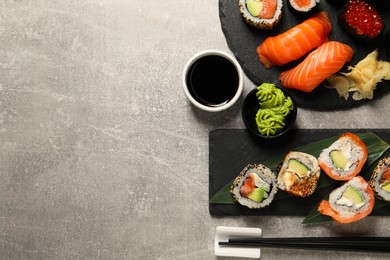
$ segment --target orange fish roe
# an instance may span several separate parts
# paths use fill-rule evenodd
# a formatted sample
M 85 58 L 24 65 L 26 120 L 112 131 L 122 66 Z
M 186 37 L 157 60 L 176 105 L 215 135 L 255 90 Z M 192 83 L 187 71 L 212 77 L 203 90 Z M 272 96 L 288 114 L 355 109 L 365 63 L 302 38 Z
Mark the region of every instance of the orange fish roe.
M 346 5 L 343 15 L 346 23 L 355 30 L 356 35 L 364 35 L 370 38 L 374 38 L 378 36 L 382 30 L 384 26 L 384 24 L 382 19 L 372 5 L 362 0 L 349 0 Z

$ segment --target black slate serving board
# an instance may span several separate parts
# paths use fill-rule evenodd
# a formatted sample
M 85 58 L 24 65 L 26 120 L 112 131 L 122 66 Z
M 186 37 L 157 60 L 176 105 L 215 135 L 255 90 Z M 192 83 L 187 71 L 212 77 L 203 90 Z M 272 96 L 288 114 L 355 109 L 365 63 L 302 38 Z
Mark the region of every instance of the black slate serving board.
M 310 15 L 321 10 L 327 11 L 332 23 L 332 30 L 329 36 L 329 40 L 336 40 L 350 45 L 354 51 L 353 59 L 341 70 L 347 72 L 347 65 L 353 66 L 378 47 L 380 59 L 388 61 L 390 56 L 390 9 L 386 1 L 370 0 L 374 5 L 382 17 L 385 21 L 385 29 L 378 39 L 369 43 L 350 35 L 343 30 L 337 21 L 337 15 L 341 12 L 342 6 L 347 0 L 322 0 L 316 9 L 308 14 L 303 15 L 293 11 L 288 5 L 286 0 L 284 0 L 283 11 L 283 16 L 281 20 L 275 28 L 269 31 L 265 30 L 260 30 L 249 25 L 244 21 L 239 11 L 238 0 L 219 0 L 219 15 L 222 29 L 229 47 L 242 67 L 245 73 L 252 82 L 257 86 L 264 82 L 274 83 L 280 85 L 279 78 L 280 73 L 297 65 L 304 57 L 286 65 L 269 69 L 265 69 L 257 56 L 256 49 L 267 37 L 276 35 L 284 32 L 303 21 Z M 288 89 L 289 94 L 293 96 L 300 107 L 317 110 L 324 110 L 348 108 L 360 105 L 366 102 L 372 102 L 381 97 L 390 91 L 390 85 L 389 81 L 384 81 L 379 84 L 374 92 L 374 100 L 369 100 L 355 101 L 351 97 L 347 100 L 338 96 L 337 91 L 326 89 L 322 84 L 310 93 L 305 93 L 295 90 Z
M 245 129 L 217 129 L 210 132 L 209 137 L 209 199 L 228 183 L 236 177 L 247 164 L 257 164 L 272 158 L 278 155 L 286 153 L 290 150 L 329 137 L 338 136 L 347 131 L 344 129 L 293 129 L 285 136 L 280 139 L 266 141 L 260 140 L 252 135 Z M 272 216 L 304 216 L 334 189 L 340 185 L 336 183 L 336 186 L 331 186 L 317 191 L 308 197 L 304 198 L 292 197 L 273 201 L 269 206 L 262 209 L 251 209 L 244 207 L 237 203 L 233 204 L 217 204 L 209 203 L 209 211 L 212 216 L 230 216 L 249 215 Z M 388 143 L 390 143 L 390 129 L 363 129 L 361 130 L 347 130 L 354 133 L 364 132 L 368 131 L 372 132 Z M 390 215 L 390 207 L 387 206 L 373 211 L 371 215 L 387 216 Z M 383 156 L 390 156 L 389 149 Z M 278 191 L 278 193 L 284 193 L 284 191 Z

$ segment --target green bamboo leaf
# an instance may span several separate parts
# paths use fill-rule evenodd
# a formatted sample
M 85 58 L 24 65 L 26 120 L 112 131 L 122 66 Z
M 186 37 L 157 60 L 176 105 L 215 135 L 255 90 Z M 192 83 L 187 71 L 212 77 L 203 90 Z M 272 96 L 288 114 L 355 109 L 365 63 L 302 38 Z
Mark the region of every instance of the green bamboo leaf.
M 390 147 L 388 143 L 387 143 L 381 139 L 376 135 L 370 132 L 365 132 L 367 133 L 363 133 L 357 134 L 362 141 L 366 144 L 368 152 L 368 156 L 366 164 L 365 164 L 360 175 L 364 177 L 370 177 L 372 173 L 373 168 L 377 165 L 377 161 L 388 149 Z
M 308 213 L 308 214 L 303 221 L 302 224 L 314 224 L 318 223 L 327 222 L 334 220 L 329 216 L 320 214 L 317 209 L 318 209 L 319 203 Z
M 376 199 L 373 211 L 374 211 L 383 207 L 389 205 L 390 202 L 385 201 L 381 200 L 380 200 L 376 198 Z
M 236 203 L 235 202 L 231 193 L 230 192 L 231 186 L 233 182 L 233 180 L 227 184 L 220 190 L 210 199 L 210 203 L 230 204 Z

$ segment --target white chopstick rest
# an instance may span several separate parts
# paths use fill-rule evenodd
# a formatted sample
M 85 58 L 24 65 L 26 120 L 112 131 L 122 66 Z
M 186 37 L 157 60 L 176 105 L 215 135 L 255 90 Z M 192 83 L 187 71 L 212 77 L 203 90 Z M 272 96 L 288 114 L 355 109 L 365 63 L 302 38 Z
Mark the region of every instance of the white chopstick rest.
M 260 248 L 254 248 L 232 247 L 228 247 L 220 246 L 218 242 L 226 242 L 229 238 L 234 237 L 260 237 L 262 232 L 263 231 L 259 228 L 233 227 L 221 226 L 217 226 L 215 236 L 214 247 L 215 245 L 215 255 L 218 256 L 239 257 L 254 258 L 260 258 L 261 252 Z

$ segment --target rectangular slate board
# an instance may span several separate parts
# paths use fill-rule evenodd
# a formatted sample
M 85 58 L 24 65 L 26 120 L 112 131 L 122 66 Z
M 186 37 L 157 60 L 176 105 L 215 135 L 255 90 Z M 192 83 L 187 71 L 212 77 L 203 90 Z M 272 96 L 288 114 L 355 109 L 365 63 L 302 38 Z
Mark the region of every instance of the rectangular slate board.
M 297 147 L 324 139 L 329 137 L 338 136 L 347 131 L 354 133 L 365 132 L 369 131 L 372 132 L 388 143 L 390 143 L 390 129 L 362 129 L 356 130 L 334 129 L 293 129 L 288 135 L 276 140 L 260 140 L 252 135 L 245 129 L 217 129 L 209 132 L 209 199 L 218 191 L 237 176 L 247 164 L 259 164 L 277 155 L 284 154 Z M 304 216 L 334 189 L 340 185 L 338 185 L 328 187 L 315 192 L 310 196 L 305 198 L 293 197 L 273 201 L 269 206 L 262 209 L 251 209 L 244 207 L 237 203 L 233 204 L 217 204 L 209 203 L 209 211 L 212 216 L 238 216 L 242 215 L 283 216 Z M 390 207 L 387 206 L 373 211 L 371 215 L 384 216 L 390 215 Z M 390 151 L 387 151 L 384 156 L 390 156 Z

